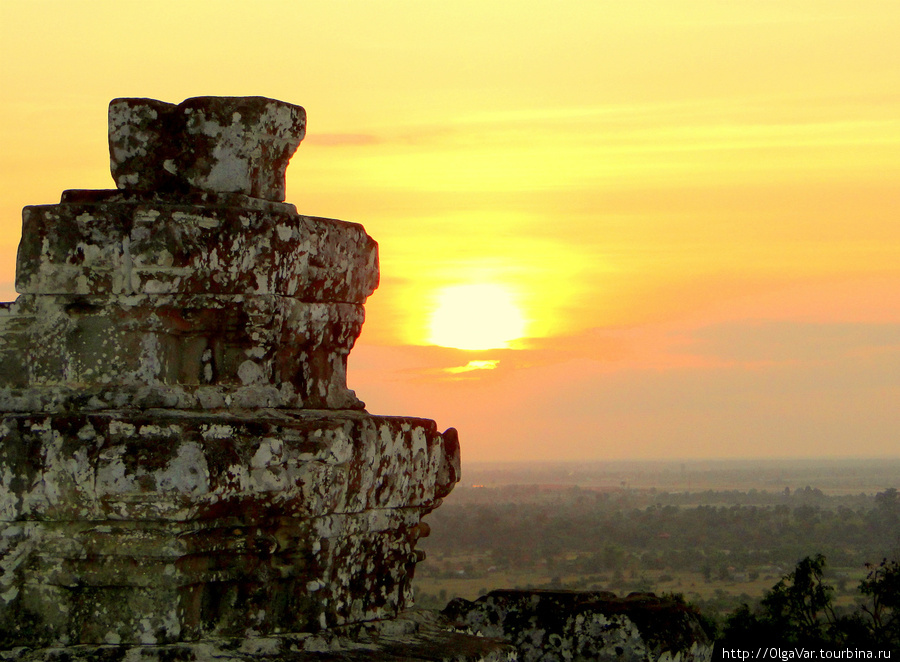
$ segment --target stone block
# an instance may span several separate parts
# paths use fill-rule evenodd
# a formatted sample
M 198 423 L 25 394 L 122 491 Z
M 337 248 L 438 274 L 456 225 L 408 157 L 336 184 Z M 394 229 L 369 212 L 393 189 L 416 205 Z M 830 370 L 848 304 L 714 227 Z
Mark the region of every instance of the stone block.
M 354 622 L 392 617 L 411 603 L 415 542 L 425 529 L 418 524 L 451 486 L 436 483 L 440 470 L 421 476 L 414 460 L 421 453 L 431 465 L 458 464 L 458 448 L 439 434 L 431 420 L 368 416 L 362 413 L 274 412 L 249 416 L 160 410 L 147 412 L 3 416 L 0 428 L 0 630 L 32 633 L 18 640 L 27 645 L 173 642 L 208 637 L 308 631 Z M 370 458 L 389 446 L 397 459 L 391 463 L 371 463 Z M 393 480 L 396 473 L 409 474 L 405 480 Z
M 4 659 L 20 662 L 110 662 L 117 660 L 141 660 L 145 662 L 208 662 L 212 660 L 231 660 L 239 662 L 513 662 L 518 659 L 514 648 L 502 640 L 466 634 L 454 630 L 449 622 L 437 612 L 416 610 L 402 613 L 395 619 L 350 625 L 313 633 L 298 633 L 271 635 L 256 635 L 238 640 L 226 638 L 210 638 L 203 641 L 156 645 L 152 644 L 111 646 L 107 645 L 84 645 L 75 647 L 30 649 L 23 647 L 5 653 Z
M 118 188 L 172 192 L 192 190 L 229 193 L 236 192 L 267 200 L 282 201 L 285 197 L 285 171 L 289 161 L 305 135 L 306 113 L 302 107 L 262 97 L 195 97 L 176 105 L 151 99 L 129 98 L 114 99 L 109 105 L 109 144 L 111 172 Z
M 686 605 L 683 600 L 646 594 L 633 593 L 624 598 L 600 591 L 496 590 L 472 602 L 457 597 L 442 612 L 458 629 L 482 636 L 502 638 L 515 647 L 521 660 L 596 660 L 600 661 L 637 660 L 681 660 L 685 662 L 705 662 L 712 659 L 713 645 L 709 633 L 704 630 L 696 608 Z
M 134 196 L 128 202 L 95 198 L 93 202 L 65 202 L 55 205 L 28 206 L 23 211 L 23 237 L 18 254 L 16 289 L 23 294 L 201 294 L 284 295 L 310 302 L 364 303 L 379 284 L 377 245 L 359 224 L 298 215 L 294 212 L 224 206 L 201 205 L 170 198 L 163 203 L 150 196 Z
M 309 303 L 282 296 L 151 295 L 121 296 L 50 296 L 24 295 L 0 312 L 0 406 L 0 411 L 54 410 L 69 401 L 91 409 L 128 406 L 175 407 L 193 409 L 283 407 L 350 409 L 363 407 L 346 385 L 346 359 L 360 332 L 365 314 L 360 304 Z
M 153 410 L 145 412 L 83 412 L 64 414 L 6 414 L 0 421 L 0 520 L 83 521 L 150 519 L 161 521 L 215 520 L 221 512 L 233 512 L 236 500 L 241 500 L 241 520 L 249 526 L 259 518 L 308 517 L 413 507 L 430 508 L 452 484 L 438 483 L 438 476 L 451 474 L 444 466 L 459 464 L 458 447 L 446 442 L 453 433 L 438 434 L 432 420 L 373 416 L 360 412 L 268 411 L 247 414 Z M 395 453 L 391 462 L 371 462 L 387 437 Z M 432 470 L 421 472 L 420 455 Z

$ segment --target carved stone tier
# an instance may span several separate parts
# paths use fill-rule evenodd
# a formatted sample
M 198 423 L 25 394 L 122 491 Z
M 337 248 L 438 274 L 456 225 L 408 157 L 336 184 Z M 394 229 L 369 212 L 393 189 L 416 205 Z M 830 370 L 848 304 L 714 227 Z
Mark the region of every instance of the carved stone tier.
M 245 195 L 209 194 L 178 196 L 112 191 L 67 191 L 60 204 L 26 207 L 23 213 L 23 236 L 18 255 L 17 288 L 25 295 L 12 305 L 0 307 L 0 411 L 54 411 L 74 401 L 89 409 L 130 406 L 194 408 L 251 407 L 359 408 L 363 406 L 346 386 L 346 360 L 364 321 L 363 303 L 378 285 L 377 245 L 358 224 L 298 215 L 289 204 L 250 201 Z
M 291 205 L 271 203 L 249 207 L 245 196 L 196 196 L 180 197 L 112 191 L 67 191 L 58 205 L 27 206 L 23 211 L 23 237 L 19 248 L 16 289 L 25 294 L 281 294 L 305 301 L 363 303 L 379 284 L 377 245 L 359 224 L 298 215 Z
M 56 411 L 73 406 L 89 410 L 126 407 L 169 407 L 189 409 L 284 407 L 323 409 L 358 409 L 364 406 L 346 386 L 346 360 L 362 326 L 364 314 L 361 304 L 307 303 L 283 296 L 199 295 L 124 296 L 23 295 L 11 305 L 0 306 L 0 411 Z
M 379 417 L 353 412 L 190 413 L 170 410 L 5 416 L 0 424 L 0 555 L 0 630 L 13 636 L 19 645 L 41 646 L 83 643 L 165 643 L 210 637 L 308 631 L 353 622 L 392 617 L 410 600 L 415 541 L 428 529 L 419 520 L 448 494 L 459 476 L 459 451 L 455 433 L 439 435 L 432 420 Z

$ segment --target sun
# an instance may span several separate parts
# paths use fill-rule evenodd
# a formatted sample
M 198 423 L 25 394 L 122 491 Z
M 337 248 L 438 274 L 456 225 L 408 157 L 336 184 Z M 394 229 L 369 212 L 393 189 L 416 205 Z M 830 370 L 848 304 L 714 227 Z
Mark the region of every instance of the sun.
M 510 342 L 523 336 L 525 331 L 525 320 L 510 291 L 501 285 L 491 284 L 469 284 L 448 287 L 438 292 L 434 311 L 430 320 L 429 342 L 436 345 L 468 350 L 482 350 L 508 347 Z

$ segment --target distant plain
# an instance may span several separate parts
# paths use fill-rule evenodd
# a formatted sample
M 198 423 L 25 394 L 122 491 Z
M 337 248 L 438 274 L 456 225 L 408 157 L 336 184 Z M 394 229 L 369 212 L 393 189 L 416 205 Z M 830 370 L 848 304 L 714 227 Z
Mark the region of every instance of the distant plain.
M 623 596 L 633 591 L 680 594 L 715 617 L 722 617 L 744 602 L 755 604 L 801 557 L 824 553 L 829 560 L 827 575 L 838 605 L 853 603 L 859 581 L 867 575 L 866 564 L 900 556 L 900 501 L 896 489 L 900 480 L 900 458 L 851 459 L 753 460 L 566 463 L 475 463 L 464 465 L 462 481 L 439 509 L 428 517 L 433 534 L 418 543 L 428 556 L 417 568 L 414 583 L 420 607 L 441 607 L 456 596 L 471 600 L 498 588 L 542 588 L 610 591 Z

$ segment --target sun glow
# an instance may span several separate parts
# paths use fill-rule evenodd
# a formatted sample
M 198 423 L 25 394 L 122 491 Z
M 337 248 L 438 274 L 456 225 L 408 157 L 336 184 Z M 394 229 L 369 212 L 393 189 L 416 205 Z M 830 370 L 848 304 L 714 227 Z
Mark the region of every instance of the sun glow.
M 436 298 L 436 305 L 430 321 L 429 342 L 436 345 L 468 350 L 507 348 L 510 342 L 523 336 L 525 331 L 525 320 L 512 295 L 505 287 L 494 284 L 468 284 L 448 287 L 440 291 Z

